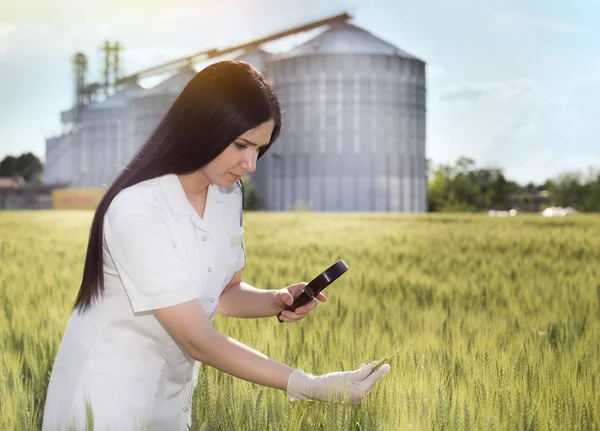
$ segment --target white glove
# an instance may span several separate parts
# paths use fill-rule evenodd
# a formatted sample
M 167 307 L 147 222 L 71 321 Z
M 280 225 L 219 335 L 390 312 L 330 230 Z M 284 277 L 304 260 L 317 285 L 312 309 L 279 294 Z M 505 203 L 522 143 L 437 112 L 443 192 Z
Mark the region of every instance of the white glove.
M 368 365 L 363 365 L 357 370 L 346 372 L 334 372 L 323 375 L 317 376 L 305 373 L 303 370 L 297 369 L 292 372 L 288 381 L 287 393 L 291 401 L 297 400 L 308 399 L 335 402 L 342 402 L 347 400 L 352 404 L 360 404 L 361 400 L 371 391 L 375 383 L 390 370 L 390 366 L 387 364 L 382 365 L 377 371 L 371 372 L 376 363 L 376 361 Z

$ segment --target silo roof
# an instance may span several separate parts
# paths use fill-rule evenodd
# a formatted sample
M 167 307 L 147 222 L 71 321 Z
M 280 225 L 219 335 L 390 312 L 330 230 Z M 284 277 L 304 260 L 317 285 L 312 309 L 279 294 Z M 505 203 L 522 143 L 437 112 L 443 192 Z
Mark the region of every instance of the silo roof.
M 234 60 L 238 60 L 245 61 L 248 59 L 254 59 L 255 57 L 259 57 L 266 58 L 271 56 L 271 53 L 259 47 L 255 47 L 244 51 L 239 55 L 234 58 Z
M 272 54 L 260 48 L 256 47 L 244 51 L 244 52 L 234 58 L 234 60 L 237 60 L 246 62 L 263 73 L 265 72 L 265 64 L 269 59 Z
M 351 24 L 344 23 L 342 24 L 334 24 L 327 30 L 306 42 L 287 52 L 273 57 L 274 60 L 311 55 L 348 54 L 368 54 L 398 56 L 410 59 L 418 60 L 417 58 L 387 42 L 377 37 L 365 30 Z
M 157 85 L 147 90 L 140 94 L 141 97 L 162 94 L 167 94 L 178 95 L 184 88 L 198 73 L 193 68 L 188 66 L 181 69 L 175 74 L 171 76 Z
M 117 90 L 116 92 L 105 99 L 98 102 L 92 103 L 88 105 L 86 109 L 94 110 L 99 109 L 107 109 L 124 107 L 129 99 L 134 96 L 139 92 L 143 90 L 143 88 L 137 84 L 129 84 Z

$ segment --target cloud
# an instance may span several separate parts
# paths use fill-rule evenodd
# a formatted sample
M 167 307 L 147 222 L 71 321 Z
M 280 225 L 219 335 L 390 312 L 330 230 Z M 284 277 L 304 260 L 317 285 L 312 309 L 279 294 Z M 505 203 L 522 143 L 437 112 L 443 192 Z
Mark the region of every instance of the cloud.
M 77 40 L 83 39 L 97 41 L 98 45 L 100 45 L 101 41 L 106 39 L 108 35 L 108 30 L 106 25 L 101 22 L 94 19 L 88 16 L 86 18 L 68 26 L 67 29 L 67 34 L 69 38 L 73 38 Z
M 28 0 L 23 2 L 7 1 L 0 3 L 0 16 L 9 17 L 10 20 L 19 24 L 34 22 L 36 26 L 42 25 L 68 27 L 69 24 L 88 17 L 101 21 L 113 18 L 117 16 L 142 16 L 159 12 L 170 6 L 185 3 L 192 5 L 195 0 L 172 0 L 168 2 L 161 0 L 129 0 L 124 2 L 119 0 L 90 0 L 82 2 L 75 0 L 55 0 L 51 2 L 47 0 Z
M 600 73 L 593 78 L 593 70 L 565 85 L 563 93 L 551 98 L 546 96 L 535 100 L 529 113 L 519 113 L 514 122 L 493 138 L 489 147 L 482 155 L 482 160 L 498 162 L 507 168 L 506 172 L 509 176 L 534 179 L 539 182 L 557 175 L 565 171 L 582 170 L 590 166 L 600 167 L 600 126 L 596 123 L 600 115 L 600 105 L 596 104 L 600 97 Z M 597 62 L 596 73 L 600 70 L 600 62 Z M 549 90 L 539 94 L 550 94 Z
M 503 101 L 521 97 L 531 93 L 535 90 L 536 84 L 533 80 L 522 78 L 504 82 L 492 82 L 470 83 L 455 85 L 443 91 L 440 100 L 446 102 L 463 102 L 472 103 L 481 101 L 484 98 L 488 98 Z
M 428 132 L 428 149 L 434 151 L 436 161 L 452 162 L 459 155 L 467 155 L 482 165 L 493 165 L 502 167 L 506 176 L 521 183 L 532 181 L 540 183 L 565 171 L 584 170 L 589 166 L 600 167 L 600 127 L 596 124 L 600 115 L 600 72 L 600 60 L 595 70 L 588 70 L 582 75 L 558 87 L 550 83 L 543 84 L 526 79 L 520 79 L 501 83 L 497 82 L 463 84 L 448 88 L 439 99 L 441 103 L 430 106 L 430 121 L 436 127 Z
M 438 99 L 429 104 L 427 139 L 428 155 L 438 162 L 453 162 L 458 156 L 467 155 L 480 163 L 484 160 L 495 161 L 488 153 L 494 146 L 499 137 L 506 133 L 510 134 L 523 128 L 530 121 L 527 117 L 540 96 L 540 83 L 527 78 L 518 78 L 505 81 L 475 82 L 454 85 L 446 88 Z M 502 163 L 507 160 L 502 157 Z
M 566 35 L 575 35 L 588 33 L 587 29 L 562 19 L 532 14 L 523 9 L 506 9 L 497 12 L 493 17 L 490 24 L 496 29 L 504 32 L 522 36 L 532 32 L 544 31 Z
M 11 22 L 0 22 L 0 56 L 8 50 L 8 42 L 14 32 L 16 28 L 15 24 Z
M 556 19 L 541 17 L 530 17 L 528 23 L 526 20 L 525 25 L 533 29 L 537 29 L 546 30 L 558 33 L 565 34 L 583 34 L 588 31 L 582 27 L 573 24 L 566 21 Z
M 487 93 L 497 85 L 495 84 L 483 84 L 466 84 L 452 88 L 446 91 L 441 95 L 440 100 L 447 102 L 475 102 L 479 100 Z

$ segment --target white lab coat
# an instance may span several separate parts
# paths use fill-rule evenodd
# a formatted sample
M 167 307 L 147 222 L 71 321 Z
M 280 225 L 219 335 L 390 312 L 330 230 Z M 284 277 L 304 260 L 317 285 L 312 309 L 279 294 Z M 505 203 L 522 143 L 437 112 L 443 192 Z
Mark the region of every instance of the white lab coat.
M 55 361 L 48 389 L 43 421 L 43 431 L 62 430 L 71 423 L 76 430 L 85 429 L 87 400 L 92 408 L 94 430 L 134 431 L 140 429 L 159 431 L 187 430 L 191 420 L 192 398 L 197 381 L 199 365 L 174 340 L 153 315 L 153 309 L 171 306 L 195 299 L 199 300 L 209 320 L 213 322 L 221 293 L 245 262 L 241 221 L 241 192 L 236 184 L 231 190 L 209 185 L 204 217 L 200 218 L 188 200 L 176 175 L 167 175 L 137 184 L 124 190 L 112 201 L 104 220 L 104 296 L 81 317 L 75 310 L 69 321 Z

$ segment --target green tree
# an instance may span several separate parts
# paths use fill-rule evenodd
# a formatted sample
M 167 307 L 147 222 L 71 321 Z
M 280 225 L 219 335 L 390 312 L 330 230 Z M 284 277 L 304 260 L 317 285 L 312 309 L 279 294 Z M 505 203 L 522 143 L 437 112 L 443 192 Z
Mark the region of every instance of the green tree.
M 43 165 L 37 156 L 30 152 L 18 156 L 16 166 L 19 173 L 25 180 L 27 182 L 31 182 L 36 180 L 40 182 L 43 169 Z
M 579 211 L 592 212 L 596 212 L 600 211 L 600 170 L 596 169 L 590 168 L 586 176 L 581 171 L 574 171 L 566 172 L 546 182 L 547 188 L 550 194 L 550 201 L 552 205 L 563 207 L 572 207 Z
M 429 211 L 434 212 L 443 211 L 446 202 L 446 198 L 450 189 L 450 176 L 448 171 L 449 167 L 445 166 L 441 166 L 434 172 L 432 180 L 428 182 L 427 192 L 428 206 Z
M 506 209 L 509 203 L 510 194 L 517 189 L 516 183 L 507 181 L 500 168 L 476 168 L 474 160 L 461 156 L 454 165 L 440 165 L 434 170 L 428 185 L 428 202 L 430 211 L 459 211 L 463 212 L 478 211 L 486 209 Z
M 10 156 L 5 157 L 0 164 L 0 176 L 6 176 L 21 175 L 26 182 L 39 181 L 43 170 L 43 166 L 39 158 L 32 153 L 28 152 L 20 155 L 18 157 Z
M 244 186 L 244 192 L 245 206 L 244 210 L 250 211 L 254 211 L 262 209 L 262 200 L 257 191 L 255 185 L 252 181 L 248 175 L 247 175 L 242 178 L 242 182 Z
M 16 166 L 17 158 L 13 156 L 9 155 L 4 158 L 0 163 L 0 177 L 9 177 L 13 176 L 16 171 Z

